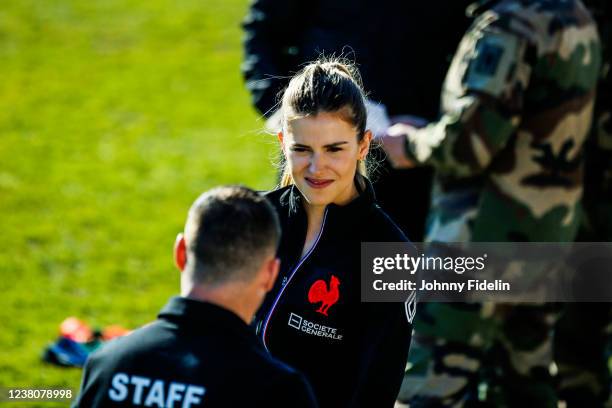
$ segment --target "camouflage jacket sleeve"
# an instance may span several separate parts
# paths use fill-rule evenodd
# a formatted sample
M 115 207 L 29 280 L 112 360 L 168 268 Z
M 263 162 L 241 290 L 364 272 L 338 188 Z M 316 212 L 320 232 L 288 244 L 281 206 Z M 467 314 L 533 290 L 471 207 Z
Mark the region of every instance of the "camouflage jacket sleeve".
M 443 89 L 441 118 L 428 126 L 408 134 L 406 144 L 406 154 L 414 163 L 434 165 L 439 174 L 457 177 L 470 177 L 482 172 L 487 168 L 496 154 L 506 145 L 520 123 L 524 91 L 528 85 L 531 73 L 531 56 L 535 54 L 535 45 L 517 29 L 518 25 L 510 23 L 509 18 L 486 12 L 478 18 L 464 36 L 454 57 L 446 77 Z

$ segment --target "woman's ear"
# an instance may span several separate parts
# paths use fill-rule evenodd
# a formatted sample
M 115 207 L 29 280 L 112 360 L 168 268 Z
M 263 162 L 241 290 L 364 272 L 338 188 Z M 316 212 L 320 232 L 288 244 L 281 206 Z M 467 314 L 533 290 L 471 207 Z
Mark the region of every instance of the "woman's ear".
M 277 135 L 278 140 L 280 145 L 280 148 L 284 155 L 286 156 L 284 148 L 284 142 L 283 144 L 284 136 L 282 131 L 279 131 Z
M 366 157 L 369 151 L 370 144 L 372 140 L 373 135 L 371 129 L 370 131 L 369 129 L 364 132 L 364 136 L 359 145 L 359 160 L 365 160 Z

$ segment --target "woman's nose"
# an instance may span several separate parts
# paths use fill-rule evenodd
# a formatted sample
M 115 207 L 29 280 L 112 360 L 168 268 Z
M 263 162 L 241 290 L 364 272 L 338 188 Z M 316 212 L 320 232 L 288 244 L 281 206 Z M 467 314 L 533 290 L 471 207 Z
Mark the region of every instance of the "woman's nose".
M 319 153 L 313 153 L 310 160 L 309 167 L 309 171 L 311 174 L 315 174 L 323 168 L 325 164 L 323 155 Z

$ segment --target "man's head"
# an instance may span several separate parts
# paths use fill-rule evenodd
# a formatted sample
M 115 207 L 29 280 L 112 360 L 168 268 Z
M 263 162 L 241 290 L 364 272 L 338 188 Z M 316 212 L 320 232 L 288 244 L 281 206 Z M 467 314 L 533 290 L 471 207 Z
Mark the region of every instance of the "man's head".
M 266 199 L 248 188 L 236 186 L 219 187 L 204 193 L 196 200 L 189 211 L 184 234 L 179 236 L 175 245 L 175 262 L 182 272 L 181 289 L 183 296 L 193 297 L 218 303 L 230 309 L 238 308 L 249 313 L 255 312 L 266 293 L 272 288 L 278 272 L 279 262 L 275 256 L 280 236 L 279 221 L 273 208 Z M 231 302 L 233 306 L 225 303 Z

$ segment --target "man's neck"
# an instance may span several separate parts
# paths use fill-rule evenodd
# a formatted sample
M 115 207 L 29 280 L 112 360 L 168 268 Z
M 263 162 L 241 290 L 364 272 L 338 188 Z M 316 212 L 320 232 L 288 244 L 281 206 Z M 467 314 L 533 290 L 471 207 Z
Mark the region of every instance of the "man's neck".
M 231 286 L 226 284 L 221 287 L 205 288 L 196 284 L 181 291 L 181 296 L 187 298 L 210 303 L 230 311 L 240 317 L 246 324 L 250 324 L 254 314 L 254 310 L 246 300 L 246 296 L 238 294 L 243 291 L 235 290 Z

